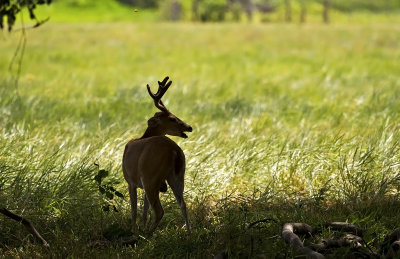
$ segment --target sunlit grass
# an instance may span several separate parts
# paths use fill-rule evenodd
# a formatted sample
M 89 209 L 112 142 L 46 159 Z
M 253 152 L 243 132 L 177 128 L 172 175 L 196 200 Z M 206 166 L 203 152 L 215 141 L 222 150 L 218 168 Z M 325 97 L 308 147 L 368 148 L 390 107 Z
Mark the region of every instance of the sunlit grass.
M 33 220 L 53 247 L 50 252 L 42 251 L 38 245 L 31 244 L 24 229 L 8 219 L 0 218 L 1 253 L 10 256 L 32 256 L 49 253 L 59 256 L 92 257 L 97 255 L 110 256 L 174 256 L 178 257 L 211 255 L 225 249 L 232 255 L 237 257 L 258 255 L 274 256 L 287 250 L 280 238 L 266 239 L 279 233 L 280 223 L 287 221 L 304 221 L 310 224 L 318 224 L 327 220 L 347 220 L 384 233 L 397 226 L 399 207 L 397 201 L 400 183 L 399 172 L 400 55 L 399 28 L 396 24 L 366 25 L 315 25 L 176 24 L 105 23 L 101 24 L 49 24 L 28 32 L 28 39 L 17 96 L 8 68 L 19 34 L 8 35 L 0 44 L 0 177 L 1 203 Z M 184 151 L 187 158 L 186 190 L 185 194 L 194 231 L 190 239 L 185 239 L 182 216 L 170 192 L 162 196 L 166 213 L 159 229 L 152 237 L 145 236 L 135 248 L 98 247 L 94 244 L 113 229 L 130 229 L 128 198 L 116 202 L 119 213 L 101 211 L 105 201 L 93 179 L 98 169 L 95 163 L 111 172 L 110 181 L 127 196 L 127 187 L 123 180 L 120 164 L 124 145 L 131 138 L 139 137 L 145 129 L 147 120 L 156 111 L 145 90 L 146 83 L 153 85 L 168 74 L 174 83 L 165 97 L 167 107 L 195 129 L 186 140 L 174 138 Z M 247 230 L 249 222 L 271 217 L 277 220 L 257 229 Z M 252 238 L 256 240 L 249 251 Z

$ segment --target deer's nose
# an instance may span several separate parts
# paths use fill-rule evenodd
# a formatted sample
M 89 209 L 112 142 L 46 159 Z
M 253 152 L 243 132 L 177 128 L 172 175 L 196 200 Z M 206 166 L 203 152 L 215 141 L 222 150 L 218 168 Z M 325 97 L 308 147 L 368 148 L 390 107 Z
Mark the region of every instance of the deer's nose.
M 187 131 L 189 132 L 193 132 L 191 131 L 193 130 L 191 126 L 189 126 Z

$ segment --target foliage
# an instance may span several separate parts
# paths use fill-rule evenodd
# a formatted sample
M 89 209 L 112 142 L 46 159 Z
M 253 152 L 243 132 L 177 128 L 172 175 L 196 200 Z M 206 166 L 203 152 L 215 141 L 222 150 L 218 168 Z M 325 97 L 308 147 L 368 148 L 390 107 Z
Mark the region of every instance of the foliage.
M 0 107 L 0 201 L 9 209 L 31 220 L 50 244 L 50 251 L 31 241 L 25 229 L 0 216 L 0 256 L 26 258 L 40 257 L 81 258 L 127 257 L 131 258 L 186 257 L 205 258 L 226 250 L 230 257 L 293 257 L 291 250 L 278 236 L 282 223 L 301 221 L 317 226 L 326 221 L 346 221 L 371 229 L 364 239 L 371 245 L 398 226 L 400 212 L 399 119 L 400 115 L 399 30 L 397 24 L 370 22 L 366 24 L 337 24 L 330 26 L 309 23 L 303 26 L 275 24 L 150 24 L 126 22 L 48 24 L 32 34 L 20 80 L 20 98 L 15 98 L 7 68 L 18 35 L 10 35 L 9 40 L 0 42 Z M 166 107 L 195 128 L 188 139 L 173 138 L 183 149 L 188 160 L 184 192 L 194 233 L 187 238 L 183 226 L 184 220 L 170 190 L 160 196 L 166 213 L 158 230 L 151 236 L 143 232 L 136 247 L 117 247 L 118 234 L 108 234 L 114 229 L 130 230 L 130 208 L 128 199 L 111 199 L 120 213 L 106 212 L 102 208 L 109 200 L 99 190 L 99 185 L 110 185 L 127 197 L 128 190 L 121 171 L 121 159 L 125 142 L 142 134 L 148 118 L 156 111 L 146 91 L 145 84 L 153 85 L 167 74 L 175 82 L 165 97 Z M 272 220 L 249 227 L 252 222 L 268 218 Z M 324 236 L 332 234 L 327 229 Z M 103 172 L 95 163 L 101 164 Z
M 332 7 L 337 9 L 338 10 L 348 12 L 353 12 L 361 10 L 374 12 L 378 12 L 398 10 L 400 7 L 400 2 L 396 0 L 383 0 L 385 1 L 377 0 L 368 1 L 362 0 L 354 0 L 350 1 L 342 0 L 332 0 L 331 3 Z
M 38 20 L 35 14 L 35 10 L 38 5 L 43 5 L 45 4 L 49 5 L 53 0 L 2 0 L 0 3 L 0 28 L 3 29 L 4 27 L 4 21 L 6 17 L 7 19 L 8 30 L 11 31 L 16 19 L 17 14 L 21 12 L 25 8 L 28 10 L 30 19 L 36 21 L 36 26 L 39 26 L 43 21 Z
M 225 14 L 227 10 L 227 4 L 225 0 L 200 0 L 199 3 L 199 14 L 200 20 L 204 22 L 209 21 L 223 21 L 225 17 Z
M 159 12 L 161 19 L 165 20 L 174 21 L 181 20 L 187 10 L 184 9 L 182 4 L 178 1 L 174 0 L 166 0 L 159 4 Z
M 116 206 L 113 202 L 115 196 L 120 198 L 123 199 L 124 195 L 120 192 L 116 190 L 115 185 L 119 183 L 117 182 L 112 182 L 104 183 L 105 177 L 106 179 L 108 175 L 109 177 L 109 173 L 107 170 L 101 169 L 94 178 L 98 185 L 99 191 L 102 195 L 104 195 L 106 201 L 106 205 L 103 205 L 102 208 L 105 211 L 110 211 L 111 208 L 114 212 L 118 212 L 118 210 Z M 96 166 L 98 166 L 97 163 Z
M 159 0 L 117 0 L 120 2 L 129 5 L 137 7 L 148 8 L 156 8 L 158 5 L 159 4 Z

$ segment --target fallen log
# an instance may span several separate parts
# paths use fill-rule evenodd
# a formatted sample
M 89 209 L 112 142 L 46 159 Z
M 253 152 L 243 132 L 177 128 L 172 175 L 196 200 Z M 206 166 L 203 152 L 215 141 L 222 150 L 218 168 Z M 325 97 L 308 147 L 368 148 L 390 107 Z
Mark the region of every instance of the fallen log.
M 328 222 L 324 224 L 325 227 L 330 228 L 334 230 L 345 232 L 348 232 L 358 236 L 362 237 L 364 232 L 366 231 L 365 229 L 361 228 L 349 223 L 345 222 Z
M 300 239 L 295 233 L 295 232 L 299 234 L 311 234 L 315 231 L 312 227 L 307 224 L 303 223 L 285 223 L 282 229 L 282 237 L 285 241 L 286 243 L 290 244 L 293 248 L 294 252 L 300 255 L 304 255 L 310 258 L 321 259 L 325 258 L 323 255 L 317 252 L 312 250 L 311 248 L 304 246 L 303 242 Z
M 396 229 L 385 237 L 384 241 L 388 241 L 391 244 L 397 241 L 400 241 L 400 228 L 399 228 L 397 229 Z
M 323 239 L 320 243 L 311 245 L 310 248 L 315 249 L 313 250 L 321 251 L 326 250 L 331 248 L 348 247 L 350 246 L 357 249 L 361 247 L 362 247 L 362 238 L 358 236 L 351 234 L 347 234 L 342 237 L 338 239 Z
M 380 253 L 386 257 L 384 258 L 398 258 L 399 255 L 400 257 L 400 228 L 398 228 L 393 231 L 387 235 L 384 239 L 383 243 L 381 246 Z

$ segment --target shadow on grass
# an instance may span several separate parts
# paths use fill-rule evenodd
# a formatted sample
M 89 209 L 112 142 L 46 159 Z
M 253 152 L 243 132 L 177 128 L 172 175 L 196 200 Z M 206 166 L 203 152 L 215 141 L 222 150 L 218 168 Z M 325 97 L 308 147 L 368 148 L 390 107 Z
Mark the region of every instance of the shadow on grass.
M 51 245 L 51 249 L 45 249 L 39 244 L 33 242 L 21 225 L 1 217 L 0 224 L 2 230 L 0 236 L 1 243 L 0 252 L 3 256 L 20 257 L 32 256 L 81 257 L 136 256 L 142 258 L 171 257 L 182 258 L 192 257 L 197 258 L 211 257 L 221 253 L 231 258 L 281 258 L 294 257 L 291 248 L 281 239 L 281 229 L 284 224 L 290 222 L 303 222 L 315 227 L 322 227 L 321 238 L 333 237 L 333 232 L 323 228 L 324 223 L 330 221 L 340 221 L 352 223 L 367 230 L 364 239 L 369 248 L 378 252 L 378 244 L 382 243 L 385 236 L 399 226 L 400 202 L 396 197 L 388 197 L 362 202 L 343 201 L 323 202 L 304 201 L 303 203 L 283 201 L 266 202 L 261 200 L 242 197 L 238 197 L 217 201 L 205 199 L 196 204 L 191 204 L 189 213 L 193 231 L 188 237 L 183 225 L 184 221 L 177 206 L 168 204 L 165 208 L 167 213 L 161 222 L 160 226 L 152 235 L 144 233 L 140 236 L 137 242 L 129 245 L 121 245 L 130 238 L 129 210 L 121 213 L 105 213 L 94 207 L 92 212 L 70 215 L 68 220 L 58 222 L 48 216 L 46 219 L 54 222 L 45 222 L 44 217 L 39 224 L 39 218 L 35 218 L 39 230 L 45 236 Z M 348 253 L 347 249 L 340 249 L 335 252 L 338 256 Z M 87 217 L 92 215 L 92 221 L 81 217 Z M 74 224 L 69 227 L 64 224 Z

